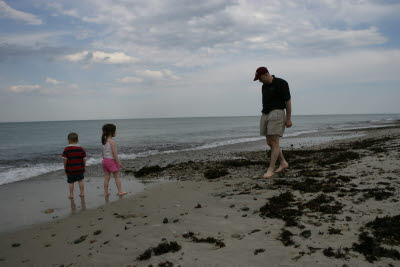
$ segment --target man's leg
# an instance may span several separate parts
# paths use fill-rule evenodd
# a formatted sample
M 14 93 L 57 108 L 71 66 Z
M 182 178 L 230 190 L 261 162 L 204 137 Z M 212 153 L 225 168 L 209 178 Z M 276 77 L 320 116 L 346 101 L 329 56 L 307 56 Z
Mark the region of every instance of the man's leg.
M 278 157 L 280 162 L 280 166 L 279 167 L 275 172 L 276 173 L 278 173 L 289 167 L 289 165 L 285 159 L 283 155 L 282 149 L 280 147 L 279 157 Z
M 271 148 L 271 156 L 270 163 L 269 167 L 267 171 L 264 175 L 263 177 L 266 178 L 271 178 L 274 174 L 274 169 L 275 165 L 280 153 L 279 138 L 279 136 L 277 135 L 268 135 L 267 138 L 267 143 Z

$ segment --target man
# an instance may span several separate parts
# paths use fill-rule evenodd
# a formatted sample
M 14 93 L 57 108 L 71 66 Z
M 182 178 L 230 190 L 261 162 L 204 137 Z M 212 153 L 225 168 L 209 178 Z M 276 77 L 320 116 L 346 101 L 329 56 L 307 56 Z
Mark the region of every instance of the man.
M 265 67 L 261 67 L 256 70 L 254 81 L 258 80 L 263 83 L 262 90 L 262 102 L 263 106 L 261 119 L 260 122 L 260 136 L 266 136 L 267 143 L 271 150 L 271 158 L 269 167 L 263 178 L 270 178 L 275 174 L 280 172 L 289 167 L 289 165 L 285 159 L 279 144 L 279 138 L 282 137 L 286 126 L 288 128 L 292 126 L 291 117 L 291 97 L 288 84 L 285 80 L 278 78 L 273 75 L 270 75 L 268 69 Z M 274 170 L 277 159 L 279 159 L 280 164 L 277 170 Z M 286 116 L 285 113 L 285 108 L 286 110 Z

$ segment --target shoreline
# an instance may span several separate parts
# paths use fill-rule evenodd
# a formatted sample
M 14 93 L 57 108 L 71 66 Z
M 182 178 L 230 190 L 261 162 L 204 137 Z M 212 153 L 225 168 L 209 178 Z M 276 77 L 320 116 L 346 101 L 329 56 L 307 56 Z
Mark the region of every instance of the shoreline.
M 111 178 L 110 190 L 111 196 L 109 200 L 105 200 L 102 192 L 103 182 L 103 172 L 100 164 L 88 166 L 85 176 L 85 198 L 83 202 L 77 195 L 79 189 L 75 185 L 75 201 L 66 200 L 67 188 L 64 171 L 60 170 L 47 173 L 28 179 L 6 184 L 0 186 L 0 200 L 4 203 L 13 198 L 17 201 L 11 206 L 4 205 L 0 207 L 0 213 L 6 215 L 0 219 L 0 233 L 5 233 L 20 230 L 69 216 L 79 211 L 101 207 L 107 202 L 116 201 L 120 198 L 114 196 L 115 186 Z M 177 151 L 172 153 L 162 153 L 123 161 L 124 167 L 121 172 L 122 184 L 124 189 L 130 193 L 128 197 L 142 191 L 147 187 L 168 181 L 169 177 L 162 178 L 154 177 L 153 181 L 137 179 L 132 172 L 143 167 L 153 165 L 165 166 L 169 164 L 176 164 L 191 160 L 191 161 L 226 160 L 231 159 L 233 153 L 237 152 L 267 149 L 265 141 L 259 140 L 225 145 L 216 147 L 194 150 Z M 337 140 L 350 138 L 355 135 L 359 137 L 360 133 L 344 133 L 340 132 L 334 132 L 303 134 L 299 136 L 292 136 L 283 138 L 282 146 L 288 149 L 298 148 Z M 45 210 L 54 210 L 46 215 Z
M 287 149 L 284 153 L 292 167 L 276 179 L 261 179 L 267 158 L 265 149 L 245 150 L 239 148 L 228 151 L 220 150 L 217 155 L 205 150 L 201 158 L 192 159 L 190 153 L 176 157 L 159 157 L 151 162 L 147 159 L 127 165 L 126 170 L 137 171 L 145 165 L 159 165 L 164 169 L 146 175 L 138 181 L 160 178 L 171 179 L 168 183 L 158 185 L 118 201 L 55 221 L 8 233 L 0 233 L 0 263 L 5 266 L 28 266 L 32 265 L 51 266 L 55 264 L 69 266 L 105 266 L 114 265 L 149 266 L 168 261 L 177 266 L 264 266 L 266 260 L 273 266 L 341 266 L 345 263 L 351 266 L 375 266 L 359 253 L 352 250 L 353 244 L 359 242 L 359 228 L 379 216 L 394 216 L 400 213 L 397 203 L 400 182 L 399 147 L 400 130 L 398 126 L 385 129 L 359 130 L 368 133 L 361 137 L 337 140 L 311 147 Z M 267 211 L 272 198 L 290 191 L 294 198 L 294 209 L 301 211 L 303 215 L 289 214 L 296 224 L 287 226 L 287 218 L 281 219 L 280 215 L 262 211 L 261 206 Z M 169 242 L 176 242 L 181 248 L 176 252 L 170 252 L 157 256 L 150 250 L 150 258 L 146 260 L 136 260 L 147 249 L 163 243 L 163 237 Z M 322 193 L 338 201 L 340 205 L 325 199 L 331 210 L 325 214 L 304 206 Z M 203 177 L 206 170 L 227 168 L 228 174 L 215 179 L 208 180 Z M 398 264 L 398 260 L 379 256 L 374 262 L 381 265 Z M 214 242 L 202 244 L 194 241 L 214 237 Z M 333 206 L 340 207 L 340 212 L 332 214 Z M 187 231 L 195 234 L 188 237 L 183 236 Z M 215 240 L 220 240 L 225 246 L 221 248 Z M 399 245 L 389 246 L 399 251 Z M 316 189 L 308 193 L 310 187 Z M 162 223 L 167 217 L 168 223 Z

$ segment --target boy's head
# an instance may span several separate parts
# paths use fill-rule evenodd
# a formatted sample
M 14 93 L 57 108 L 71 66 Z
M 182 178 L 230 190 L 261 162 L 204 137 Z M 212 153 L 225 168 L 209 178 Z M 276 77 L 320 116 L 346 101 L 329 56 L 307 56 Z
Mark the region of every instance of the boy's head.
M 70 144 L 74 144 L 78 143 L 79 139 L 78 138 L 78 134 L 76 133 L 70 133 L 68 136 L 68 143 Z

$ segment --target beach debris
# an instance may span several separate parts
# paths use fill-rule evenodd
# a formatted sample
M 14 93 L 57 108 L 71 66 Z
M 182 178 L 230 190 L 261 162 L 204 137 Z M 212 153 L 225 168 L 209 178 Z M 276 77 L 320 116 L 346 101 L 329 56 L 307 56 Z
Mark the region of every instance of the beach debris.
M 333 235 L 342 235 L 341 231 L 342 231 L 341 229 L 337 229 L 333 228 L 330 227 L 328 230 L 328 234 Z
M 248 207 L 244 207 L 240 209 L 243 211 L 248 211 L 250 209 Z
M 230 173 L 225 169 L 215 168 L 217 169 L 207 169 L 204 173 L 204 177 L 207 179 L 215 179 L 226 175 Z
M 269 198 L 269 202 L 267 203 L 259 209 L 261 217 L 265 217 L 282 219 L 285 223 L 286 226 L 298 226 L 297 218 L 302 215 L 302 211 L 298 209 L 292 209 L 294 200 L 295 202 L 294 195 L 289 191 L 284 192 L 279 195 Z
M 18 243 L 14 243 L 10 246 L 14 247 L 18 247 L 22 244 Z
M 262 231 L 259 229 L 256 229 L 252 230 L 249 234 L 249 235 L 254 233 Z
M 152 247 L 148 248 L 145 252 L 137 257 L 137 260 L 143 261 L 144 260 L 150 259 L 153 253 L 157 256 L 168 253 L 169 252 L 176 252 L 180 250 L 182 248 L 181 247 L 177 242 L 173 241 L 168 243 L 169 242 L 164 241 L 164 242 L 158 244 L 157 247 Z
M 93 232 L 93 235 L 98 235 L 102 233 L 102 231 L 100 230 L 96 230 L 98 231 Z
M 243 236 L 237 233 L 231 235 L 232 238 L 241 239 L 243 238 Z
M 366 199 L 370 198 L 374 198 L 379 201 L 393 196 L 394 194 L 393 192 L 385 191 L 385 189 L 379 188 L 370 188 L 368 189 L 364 189 L 365 193 L 364 192 L 363 197 Z M 396 189 L 392 187 L 386 187 L 386 189 L 393 191 Z
M 373 234 L 378 241 L 390 245 L 400 245 L 400 215 L 395 216 L 387 216 L 380 218 L 376 217 L 374 221 L 369 222 L 364 226 L 371 229 Z
M 85 236 L 82 236 L 74 241 L 74 244 L 78 244 L 86 240 L 87 236 L 88 235 L 83 235 Z
M 349 250 L 348 248 L 344 248 L 344 249 L 346 253 L 343 253 L 341 248 L 337 249 L 335 253 L 334 249 L 332 247 L 328 247 L 328 248 L 323 250 L 323 254 L 328 257 L 333 257 L 338 259 L 342 258 L 346 258 L 347 254 L 347 253 Z
M 381 218 L 377 217 L 374 221 L 368 222 L 362 229 L 368 228 L 373 232 L 371 237 L 367 231 L 362 231 L 359 235 L 359 243 L 353 243 L 353 250 L 358 252 L 364 255 L 367 261 L 372 263 L 382 257 L 392 258 L 393 259 L 400 260 L 400 252 L 394 248 L 389 249 L 381 246 L 381 244 L 391 245 L 391 246 L 400 244 L 400 214 L 395 216 L 386 216 Z
M 254 255 L 256 255 L 260 253 L 265 252 L 265 249 L 261 248 L 260 249 L 256 249 L 254 252 Z
M 376 239 L 370 236 L 369 236 L 367 232 L 362 232 L 359 236 L 359 242 L 361 243 L 353 243 L 353 250 L 359 252 L 359 253 L 364 255 L 367 261 L 371 262 L 371 263 L 377 260 L 381 257 L 385 257 L 400 260 L 400 252 L 394 249 L 388 249 L 381 246 L 380 242 Z
M 47 209 L 43 212 L 46 214 L 49 214 L 54 212 L 54 209 Z
M 187 239 L 189 238 L 195 243 L 209 243 L 214 245 L 215 246 L 220 248 L 225 247 L 225 244 L 222 239 L 217 239 L 213 237 L 201 238 L 197 238 L 193 232 L 186 232 L 181 236 Z
M 137 260 L 142 261 L 147 260 L 151 258 L 152 250 L 152 248 L 147 249 L 144 253 L 143 253 L 137 257 Z
M 168 219 L 166 218 L 164 218 L 163 221 L 164 224 L 167 224 L 168 223 Z
M 277 239 L 278 240 L 280 240 L 284 245 L 285 246 L 290 246 L 295 245 L 295 243 L 292 239 L 291 237 L 295 235 L 289 231 L 284 229 L 282 229 L 282 231 Z
M 344 151 L 346 152 L 341 152 L 336 154 L 334 153 L 329 154 L 329 153 L 324 154 L 328 157 L 326 157 L 316 162 L 321 166 L 330 165 L 339 163 L 346 162 L 346 163 L 351 160 L 359 159 L 360 158 L 360 154 L 356 152 L 352 151 Z
M 327 196 L 323 194 L 321 194 L 304 204 L 304 208 L 305 207 L 314 212 L 320 212 L 324 214 L 337 214 L 341 212 L 343 207 L 343 205 L 339 202 L 335 202 L 335 204 L 333 205 L 329 205 L 327 204 L 333 202 L 334 198 L 330 196 Z
M 179 222 L 179 219 L 175 219 L 174 218 L 173 223 L 175 223 Z
M 265 160 L 261 161 L 253 161 L 246 159 L 232 159 L 228 160 L 225 160 L 217 162 L 218 163 L 226 167 L 240 167 L 254 165 L 265 165 L 266 163 L 266 161 Z
M 306 230 L 302 232 L 299 234 L 303 237 L 307 239 L 310 237 L 311 237 L 311 231 L 310 230 Z
M 197 208 L 202 208 L 202 205 L 200 203 L 196 203 L 198 204 L 193 208 L 199 209 Z
M 147 166 L 143 167 L 137 171 L 128 170 L 124 172 L 127 173 L 133 172 L 134 176 L 137 177 L 141 177 L 146 176 L 153 173 L 161 172 L 164 169 L 159 166 L 159 165 L 156 165 L 152 166 Z
M 168 261 L 164 261 L 166 262 L 160 262 L 158 265 L 158 267 L 173 267 L 173 263 Z

